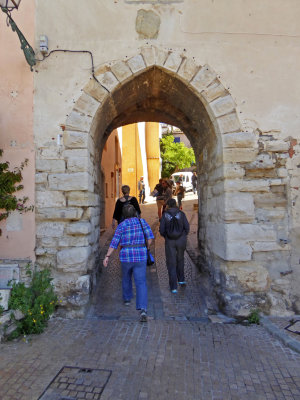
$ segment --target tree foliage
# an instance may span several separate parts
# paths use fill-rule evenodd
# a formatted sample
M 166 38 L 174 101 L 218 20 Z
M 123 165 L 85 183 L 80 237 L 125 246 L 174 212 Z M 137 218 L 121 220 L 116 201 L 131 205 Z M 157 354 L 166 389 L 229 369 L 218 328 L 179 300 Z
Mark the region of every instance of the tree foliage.
M 166 135 L 164 135 L 160 141 L 160 147 L 162 162 L 162 177 L 169 177 L 173 173 L 184 168 L 192 167 L 190 166 L 195 163 L 195 157 L 193 149 L 185 146 L 183 142 L 175 143 L 174 141 L 174 137 L 171 133 Z

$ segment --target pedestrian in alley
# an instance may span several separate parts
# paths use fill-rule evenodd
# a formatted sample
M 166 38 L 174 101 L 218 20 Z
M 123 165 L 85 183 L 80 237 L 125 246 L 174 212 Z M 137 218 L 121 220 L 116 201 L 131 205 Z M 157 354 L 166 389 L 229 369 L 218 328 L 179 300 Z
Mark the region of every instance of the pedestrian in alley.
M 122 185 L 121 189 L 123 196 L 118 199 L 115 205 L 115 209 L 113 215 L 112 223 L 112 227 L 115 228 L 115 223 L 120 224 L 124 219 L 124 217 L 122 213 L 123 208 L 125 205 L 130 204 L 135 208 L 136 212 L 136 216 L 140 216 L 141 212 L 137 199 L 133 196 L 130 196 L 130 187 L 127 185 Z
M 176 184 L 175 194 L 177 197 L 178 206 L 181 211 L 182 209 L 182 199 L 184 198 L 185 190 L 185 189 L 179 181 L 177 181 Z
M 164 204 L 163 187 L 162 183 L 163 179 L 161 178 L 160 177 L 159 182 L 155 187 L 152 193 L 153 196 L 155 197 L 158 211 L 158 216 L 160 222 L 162 215 L 162 209 Z
M 176 200 L 171 198 L 167 203 L 167 208 L 162 217 L 159 230 L 161 235 L 165 238 L 165 249 L 166 261 L 168 272 L 170 289 L 172 293 L 177 293 L 177 281 L 180 286 L 186 285 L 184 273 L 184 254 L 186 247 L 188 233 L 190 228 L 185 213 L 179 210 L 176 203 Z
M 163 179 L 162 181 L 163 195 L 164 205 L 163 203 L 163 208 L 162 212 L 164 212 L 166 208 L 168 200 L 172 198 L 172 187 L 170 183 L 167 179 Z
M 138 182 L 139 199 L 139 204 L 144 204 L 145 200 L 145 185 L 143 175 Z
M 133 205 L 128 204 L 123 209 L 124 221 L 118 225 L 103 262 L 104 267 L 108 267 L 109 259 L 115 248 L 116 250 L 120 244 L 121 249 L 119 255 L 122 271 L 122 289 L 124 305 L 129 305 L 133 296 L 132 285 L 132 274 L 134 278 L 136 289 L 136 309 L 140 311 L 140 322 L 147 322 L 147 287 L 146 278 L 147 256 L 147 249 L 145 241 L 145 235 L 147 239 L 147 246 L 149 247 L 154 236 L 149 225 L 144 219 L 136 217 L 136 210 Z
M 194 170 L 191 180 L 192 180 L 193 191 L 194 195 L 197 191 L 197 174 Z

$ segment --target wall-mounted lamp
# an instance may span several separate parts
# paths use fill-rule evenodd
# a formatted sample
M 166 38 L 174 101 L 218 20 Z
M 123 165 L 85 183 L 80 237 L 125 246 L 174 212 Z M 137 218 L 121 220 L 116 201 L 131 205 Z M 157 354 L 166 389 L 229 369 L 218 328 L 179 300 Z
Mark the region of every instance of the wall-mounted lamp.
M 14 21 L 11 16 L 11 11 L 18 8 L 20 4 L 21 0 L 0 0 L 0 5 L 1 9 L 7 16 L 7 26 L 11 25 L 12 30 L 16 32 L 19 38 L 21 44 L 21 48 L 23 51 L 27 62 L 30 66 L 31 71 L 34 69 L 32 68 L 36 63 L 35 53 L 33 49 L 29 44 L 24 36 Z

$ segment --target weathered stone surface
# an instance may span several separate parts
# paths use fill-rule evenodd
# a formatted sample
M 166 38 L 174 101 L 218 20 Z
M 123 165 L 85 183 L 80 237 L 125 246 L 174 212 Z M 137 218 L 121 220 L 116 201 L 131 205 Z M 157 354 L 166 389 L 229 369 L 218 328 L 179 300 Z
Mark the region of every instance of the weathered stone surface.
M 257 149 L 245 148 L 225 148 L 223 151 L 223 159 L 225 163 L 233 163 L 242 162 L 244 163 L 253 161 L 256 157 L 257 153 Z
M 62 159 L 60 148 L 55 144 L 55 148 L 54 145 L 55 141 L 54 143 L 51 143 L 51 145 L 47 144 L 49 146 L 47 147 L 40 147 L 39 150 L 39 158 L 41 159 L 45 159 L 50 160 L 48 159 L 53 159 L 57 160 L 58 159 Z
M 256 142 L 256 138 L 254 133 L 252 132 L 237 132 L 235 133 L 231 133 L 223 134 L 222 137 L 223 146 L 225 147 L 232 148 L 248 148 L 248 147 L 252 148 L 255 146 Z
M 59 237 L 63 236 L 64 227 L 64 223 L 58 222 L 39 222 L 37 225 L 37 237 Z
M 99 195 L 89 192 L 75 191 L 73 192 L 68 192 L 67 196 L 68 200 L 68 205 L 71 206 L 97 206 L 100 204 L 100 200 Z
M 281 194 L 267 193 L 263 194 L 255 194 L 254 197 L 255 206 L 259 208 L 265 208 L 282 207 L 286 207 L 287 204 L 287 200 L 285 196 Z
M 265 141 L 264 143 L 265 149 L 266 151 L 275 152 L 285 152 L 289 150 L 290 144 L 288 141 L 278 140 L 271 140 L 269 141 Z
M 167 51 L 155 48 L 155 63 L 156 65 L 163 66 L 169 54 Z
M 284 178 L 288 176 L 288 172 L 286 168 L 278 168 L 277 170 L 277 174 L 279 178 Z
M 200 92 L 206 88 L 216 77 L 216 73 L 213 71 L 211 69 L 208 65 L 204 65 L 200 70 L 194 77 L 190 83 L 195 88 Z
M 136 31 L 139 35 L 140 40 L 141 39 L 153 39 L 157 38 L 160 26 L 160 18 L 158 14 L 151 10 L 147 10 L 141 9 L 137 11 L 136 26 Z
M 224 260 L 231 261 L 247 261 L 251 260 L 252 250 L 251 246 L 248 244 L 244 242 L 240 241 L 232 241 L 234 242 L 227 241 L 226 246 L 226 254 Z
M 77 247 L 60 250 L 57 254 L 58 269 L 59 268 L 68 269 L 69 273 L 72 270 L 68 267 L 71 266 L 75 266 L 79 264 L 86 263 L 90 254 L 91 254 L 91 248 L 88 246 L 84 247 Z M 75 270 L 77 270 L 76 267 Z
M 276 236 L 276 231 L 272 227 L 263 225 L 254 224 L 250 224 L 244 223 L 245 224 L 235 223 L 227 224 L 225 226 L 226 237 L 228 241 L 243 241 L 252 242 L 261 240 L 262 241 L 276 241 L 277 237 Z
M 41 247 L 50 247 L 55 248 L 57 244 L 57 238 L 51 237 L 40 237 L 42 238 L 38 238 L 37 242 L 40 248 Z
M 52 189 L 60 190 L 64 191 L 89 190 L 92 181 L 90 175 L 86 172 L 77 172 L 79 173 L 59 174 L 53 174 L 49 175 L 49 187 Z
M 93 78 L 91 78 L 88 83 L 84 88 L 83 91 L 94 98 L 96 100 L 100 102 L 103 102 L 104 98 L 108 95 L 108 91 L 104 88 Z
M 88 158 L 90 154 L 88 150 L 89 149 L 69 149 L 63 151 L 63 156 L 68 159 L 69 158 Z
M 8 308 L 8 303 L 10 295 L 10 289 L 0 289 L 0 306 L 2 306 L 6 311 Z
M 65 236 L 59 240 L 58 245 L 60 247 L 85 247 L 89 245 L 89 237 L 85 236 L 70 236 L 72 237 Z
M 88 172 L 89 170 L 89 166 L 90 162 L 88 157 L 80 157 L 72 158 L 70 157 L 67 162 L 67 170 L 70 172 Z
M 241 125 L 236 114 L 237 113 L 232 113 L 217 118 L 217 123 L 221 134 L 229 133 L 239 131 L 241 130 Z
M 227 178 L 241 178 L 245 175 L 245 171 L 244 168 L 243 168 L 238 165 L 224 165 L 223 169 L 224 177 Z
M 254 220 L 254 206 L 253 195 L 246 193 L 226 193 L 224 197 L 224 210 L 220 209 L 221 214 L 225 221 L 229 222 L 234 221 L 246 222 Z
M 151 66 L 155 64 L 155 48 L 151 46 L 152 47 L 144 47 L 141 49 L 141 53 L 143 57 L 147 67 Z
M 236 179 L 232 180 L 228 179 L 224 181 L 224 190 L 227 191 L 253 192 L 269 192 L 270 190 L 269 182 L 268 181 L 263 179 L 249 180 Z
M 82 218 L 83 219 L 87 219 L 89 220 L 94 217 L 100 215 L 100 206 L 96 206 L 94 207 L 87 207 Z
M 36 256 L 49 255 L 55 255 L 57 253 L 57 249 L 55 248 L 45 247 L 47 248 L 41 247 L 37 247 L 35 251 Z
M 214 81 L 204 90 L 201 93 L 201 94 L 208 103 L 209 103 L 219 97 L 224 96 L 228 93 L 223 85 L 218 81 Z
M 80 132 L 74 131 L 76 132 L 69 131 L 65 131 L 63 135 L 63 139 L 64 143 L 65 146 L 71 148 L 86 148 L 88 145 L 88 134 L 84 132 Z
M 267 290 L 270 286 L 270 278 L 267 270 L 260 265 L 256 263 L 252 262 L 241 263 L 243 264 L 230 263 L 228 266 L 228 274 L 236 278 L 239 284 L 243 287 L 246 292 L 262 292 Z
M 51 160 L 41 159 L 37 159 L 36 162 L 36 170 L 38 171 L 45 172 L 53 172 L 51 173 L 60 172 L 65 172 L 65 161 L 63 160 Z
M 48 220 L 79 220 L 83 214 L 83 210 L 80 208 L 70 208 L 72 207 L 64 208 L 56 208 L 50 207 L 52 208 L 45 208 L 39 209 L 38 207 L 37 213 L 37 217 L 41 219 Z
M 260 169 L 270 169 L 274 168 L 275 164 L 275 160 L 273 160 L 271 156 L 268 154 L 262 153 L 264 154 L 259 154 L 254 161 L 249 164 L 248 164 L 244 167 L 247 169 L 253 170 Z
M 234 110 L 236 106 L 231 96 L 232 95 L 226 95 L 228 96 L 218 98 L 210 103 L 210 106 L 213 111 L 215 117 L 218 117 L 229 113 L 233 111 L 235 111 Z
M 84 222 L 80 222 L 72 223 L 67 226 L 67 233 L 73 235 L 86 235 L 90 233 L 92 229 L 91 223 L 86 221 Z
M 284 208 L 276 207 L 276 208 L 268 210 L 268 209 L 255 208 L 255 214 L 257 221 L 262 222 L 269 222 L 278 220 L 282 219 L 286 217 L 286 209 Z
M 35 183 L 38 184 L 43 184 L 47 183 L 47 179 L 48 175 L 47 173 L 36 173 L 35 176 Z
M 173 72 L 177 72 L 182 62 L 182 57 L 177 53 L 170 53 L 163 67 Z
M 114 74 L 121 83 L 123 81 L 132 75 L 132 73 L 130 69 L 126 63 L 122 61 L 120 61 L 112 66 L 111 69 Z
M 106 71 L 102 73 L 102 70 L 100 74 L 97 74 L 97 70 L 95 74 L 101 85 L 105 87 L 104 88 L 110 92 L 119 84 L 119 82 L 114 74 L 110 71 Z
M 84 91 L 76 102 L 74 106 L 74 109 L 81 113 L 83 113 L 92 117 L 93 117 L 97 110 L 100 105 L 100 102 L 85 92 Z
M 72 111 L 68 117 L 66 123 L 66 129 L 69 130 L 80 131 L 85 132 L 89 132 L 92 123 L 92 119 L 91 117 L 75 111 Z
M 62 207 L 66 205 L 66 199 L 63 193 L 59 191 L 53 191 L 47 190 L 49 191 L 36 191 L 36 206 L 41 208 L 42 207 L 58 207 L 62 206 Z
M 253 251 L 258 252 L 278 251 L 286 251 L 290 250 L 290 246 L 288 245 L 281 246 L 279 243 L 275 242 L 260 241 L 258 242 L 254 242 L 252 246 Z
M 146 68 L 146 66 L 144 62 L 143 57 L 140 55 L 138 55 L 131 58 L 127 61 L 127 63 L 133 74 L 140 71 Z
M 192 59 L 186 58 L 182 63 L 178 71 L 178 75 L 182 77 L 184 79 L 189 82 L 194 76 L 199 69 L 199 65 L 198 67 L 195 62 Z

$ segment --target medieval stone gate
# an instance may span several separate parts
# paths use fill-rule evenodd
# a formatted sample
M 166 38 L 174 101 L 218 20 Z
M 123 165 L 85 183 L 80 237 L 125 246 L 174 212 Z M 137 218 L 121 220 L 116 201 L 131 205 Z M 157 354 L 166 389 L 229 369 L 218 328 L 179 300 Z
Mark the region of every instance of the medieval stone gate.
M 290 291 L 288 228 L 289 224 L 287 189 L 288 175 L 285 166 L 291 146 L 290 141 L 277 140 L 270 134 L 266 135 L 259 131 L 244 131 L 239 121 L 234 100 L 209 65 L 196 65 L 194 61 L 182 54 L 146 46 L 137 54 L 131 58 L 110 63 L 100 68 L 86 85 L 63 124 L 63 142 L 53 149 L 37 148 L 36 171 L 36 185 L 37 261 L 41 266 L 52 264 L 55 284 L 69 316 L 83 315 L 85 307 L 88 303 L 93 273 L 99 250 L 100 220 L 101 155 L 105 143 L 112 130 L 120 126 L 139 121 L 152 121 L 163 122 L 180 127 L 187 135 L 195 151 L 201 190 L 199 201 L 199 239 L 204 267 L 212 276 L 220 301 L 229 314 L 242 314 L 257 306 L 266 311 L 282 313 L 291 309 L 293 300 Z

